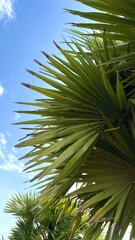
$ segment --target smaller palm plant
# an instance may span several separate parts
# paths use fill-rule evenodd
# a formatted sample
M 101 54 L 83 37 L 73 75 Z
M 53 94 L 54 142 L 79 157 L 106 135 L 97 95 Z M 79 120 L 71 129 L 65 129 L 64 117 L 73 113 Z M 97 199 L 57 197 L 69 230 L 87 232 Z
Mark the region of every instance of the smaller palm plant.
M 18 193 L 13 196 L 11 200 L 8 201 L 5 207 L 5 212 L 10 213 L 17 218 L 16 225 L 11 231 L 9 238 L 11 240 L 47 240 L 45 239 L 54 240 L 68 240 L 72 230 L 72 226 L 73 222 L 72 220 L 72 216 L 70 216 L 69 212 L 73 214 L 74 209 L 70 201 L 69 200 L 68 208 L 66 213 L 66 217 L 64 216 L 63 211 L 63 207 L 65 202 L 64 200 L 60 202 L 57 206 L 50 207 L 46 209 L 46 210 L 40 219 L 38 218 L 37 217 L 38 212 L 41 211 L 42 207 L 36 207 L 37 201 L 37 197 L 35 197 L 35 194 L 29 193 Z M 80 234 L 82 230 L 83 230 L 85 226 L 80 226 L 80 230 L 78 230 L 73 239 L 76 240 L 81 240 L 81 236 Z M 64 211 L 65 213 L 65 209 L 64 207 Z

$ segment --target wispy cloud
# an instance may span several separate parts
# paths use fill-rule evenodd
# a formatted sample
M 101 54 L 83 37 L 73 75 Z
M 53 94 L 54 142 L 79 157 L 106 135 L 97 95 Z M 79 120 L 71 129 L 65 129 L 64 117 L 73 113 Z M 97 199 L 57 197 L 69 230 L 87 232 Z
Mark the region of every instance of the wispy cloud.
M 18 166 L 17 164 L 8 162 L 9 161 L 5 161 L 4 163 L 0 165 L 0 170 L 11 171 L 16 171 L 20 173 L 22 173 L 23 170 L 22 167 Z
M 3 89 L 2 85 L 0 85 L 0 96 L 2 96 L 4 92 L 4 87 Z
M 18 161 L 18 157 L 14 154 L 16 154 L 13 150 L 13 148 L 9 150 L 8 148 L 7 150 L 7 141 L 5 135 L 2 133 L 0 133 L 0 160 L 1 158 L 0 170 L 11 171 L 17 171 L 18 173 L 22 173 L 23 171 L 23 164 Z
M 9 188 L 1 187 L 0 185 L 0 189 L 8 192 L 15 193 L 16 193 L 16 191 Z
M 14 18 L 14 13 L 15 15 L 14 10 L 14 0 L 0 0 L 0 20 L 9 19 L 9 20 Z
M 5 148 L 4 146 L 6 145 L 6 139 L 4 135 L 4 133 L 3 135 L 0 131 L 0 146 L 4 147 Z
M 21 117 L 21 115 L 17 113 L 15 113 L 14 117 L 15 121 L 18 121 Z

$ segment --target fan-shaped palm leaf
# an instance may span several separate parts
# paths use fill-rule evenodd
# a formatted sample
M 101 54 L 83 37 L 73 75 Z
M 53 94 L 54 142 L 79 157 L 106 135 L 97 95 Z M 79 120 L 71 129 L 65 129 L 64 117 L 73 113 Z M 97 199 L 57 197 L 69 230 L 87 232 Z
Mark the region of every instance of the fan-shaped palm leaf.
M 135 98 L 134 89 L 135 83 L 134 52 L 124 54 L 128 45 L 127 43 L 119 45 L 119 43 L 108 45 L 108 36 L 112 35 L 111 30 L 118 40 L 123 35 L 123 41 L 131 39 L 133 23 L 132 28 L 128 26 L 134 22 L 133 13 L 129 19 L 129 6 L 126 16 L 125 9 L 118 14 L 121 0 L 111 5 L 112 1 L 80 1 L 89 4 L 98 4 L 100 10 L 107 11 L 111 7 L 110 14 L 95 13 L 93 14 L 85 14 L 73 11 L 72 13 L 91 18 L 98 20 L 100 15 L 106 25 L 110 23 L 108 33 L 103 33 L 103 42 L 96 41 L 96 47 L 92 48 L 90 38 L 81 35 L 80 39 L 67 44 L 69 50 L 64 50 L 55 43 L 63 57 L 52 56 L 42 52 L 49 60 L 51 67 L 36 61 L 41 67 L 41 73 L 36 73 L 30 70 L 29 72 L 44 82 L 48 84 L 53 88 L 40 87 L 29 84 L 23 83 L 23 85 L 42 94 L 44 99 L 39 99 L 33 103 L 22 102 L 31 107 L 38 107 L 38 110 L 22 111 L 18 111 L 27 114 L 35 114 L 41 117 L 20 123 L 19 124 L 34 125 L 25 129 L 33 131 L 27 137 L 27 139 L 19 143 L 16 147 L 23 147 L 32 146 L 33 150 L 22 158 L 29 158 L 26 171 L 33 171 L 38 172 L 32 180 L 36 180 L 40 191 L 39 204 L 43 206 L 41 213 L 52 203 L 59 201 L 61 197 L 65 196 L 77 199 L 76 203 L 79 210 L 75 217 L 74 233 L 78 226 L 84 213 L 88 211 L 90 226 L 85 230 L 84 239 L 96 240 L 104 228 L 108 228 L 105 238 L 114 240 L 122 238 L 129 225 L 134 226 L 134 205 L 133 201 L 135 193 L 134 183 L 135 167 L 135 133 L 134 108 Z M 114 27 L 120 24 L 128 29 L 126 33 L 114 34 Z M 69 190 L 75 183 L 79 183 L 79 189 L 69 194 Z M 132 227 L 131 240 L 135 233 L 134 227 Z
M 8 213 L 10 213 L 17 217 L 20 217 L 27 220 L 34 220 L 34 219 L 36 216 L 36 211 L 32 210 L 33 209 L 35 205 L 36 199 L 35 195 L 31 193 L 26 194 L 20 193 L 18 193 L 14 195 L 11 200 L 9 200 L 5 207 L 4 211 Z

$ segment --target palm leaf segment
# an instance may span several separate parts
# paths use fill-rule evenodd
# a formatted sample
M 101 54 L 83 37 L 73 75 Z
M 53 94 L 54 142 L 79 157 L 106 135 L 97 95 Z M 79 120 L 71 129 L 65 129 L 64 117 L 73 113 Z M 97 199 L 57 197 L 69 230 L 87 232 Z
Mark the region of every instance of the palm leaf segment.
M 135 35 L 134 27 L 135 25 L 135 16 L 134 12 L 135 4 L 134 0 L 129 0 L 125 1 L 119 0 L 114 2 L 113 0 L 76 0 L 79 2 L 85 4 L 90 7 L 100 11 L 80 12 L 81 11 L 67 10 L 69 11 L 73 14 L 78 15 L 88 20 L 86 23 L 78 23 L 73 25 L 91 30 L 93 29 L 95 30 L 106 31 L 107 33 L 108 38 L 115 40 L 129 41 L 133 41 L 134 43 Z M 103 36 L 101 32 L 100 31 L 98 36 L 103 37 Z
M 75 40 L 70 43 L 66 42 L 68 50 L 64 50 L 55 43 L 63 57 L 50 56 L 43 52 L 43 53 L 49 60 L 51 67 L 36 61 L 41 67 L 40 73 L 30 72 L 45 83 L 49 84 L 52 88 L 34 86 L 29 84 L 22 84 L 29 88 L 43 94 L 44 98 L 32 103 L 24 102 L 20 103 L 39 108 L 37 110 L 29 111 L 18 111 L 27 114 L 36 114 L 42 117 L 19 123 L 34 125 L 26 129 L 33 131 L 28 136 L 28 138 L 17 145 L 17 147 L 23 147 L 32 146 L 34 149 L 22 158 L 29 158 L 27 171 L 37 171 L 36 176 L 32 180 L 36 180 L 40 191 L 39 204 L 45 205 L 42 211 L 50 204 L 58 201 L 59 199 L 67 194 L 69 197 L 77 199 L 76 203 L 79 210 L 75 218 L 76 221 L 73 233 L 78 226 L 84 213 L 89 211 L 89 225 L 84 234 L 84 239 L 97 239 L 103 229 L 108 229 L 105 239 L 122 239 L 130 223 L 132 226 L 131 239 L 133 239 L 135 232 L 134 224 L 135 220 L 135 213 L 133 200 L 135 195 L 135 150 L 134 146 L 135 140 L 134 106 L 135 102 L 134 87 L 135 84 L 133 51 L 129 52 L 130 43 L 119 43 L 108 40 L 108 33 L 104 32 L 103 37 L 103 41 L 95 40 L 94 46 L 97 47 L 92 48 L 91 40 L 89 36 L 80 36 Z M 97 8 L 104 11 L 103 6 L 111 6 L 111 1 L 81 1 L 88 4 L 99 4 Z M 112 18 L 119 14 L 120 9 L 115 6 L 121 1 L 117 1 L 116 5 L 113 2 L 114 8 L 110 13 Z M 79 189 L 69 194 L 68 192 L 74 183 L 79 183 Z M 124 34 L 123 41 L 127 40 L 128 34 Z M 127 16 L 123 15 L 116 18 L 127 18 Z M 72 11 L 72 13 L 80 15 L 82 13 Z M 110 21 L 110 27 L 114 25 Z M 111 30 L 107 31 L 112 35 Z M 134 0 L 129 2 L 134 4 Z M 116 8 L 118 12 L 114 12 Z

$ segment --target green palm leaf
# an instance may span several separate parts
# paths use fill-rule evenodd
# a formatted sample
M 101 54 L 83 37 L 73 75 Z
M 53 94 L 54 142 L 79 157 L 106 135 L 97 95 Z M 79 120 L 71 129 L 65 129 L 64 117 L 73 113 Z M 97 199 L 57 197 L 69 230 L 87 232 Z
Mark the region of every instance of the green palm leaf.
M 132 2 L 127 0 L 128 1 L 119 0 L 114 2 L 111 0 L 94 0 L 77 0 L 77 1 L 87 5 L 97 10 L 100 10 L 100 12 L 83 12 L 72 10 L 67 10 L 71 13 L 79 16 L 93 21 L 98 23 L 94 23 L 94 26 L 92 22 L 84 23 L 78 23 L 74 25 L 77 26 L 85 28 L 98 30 L 105 31 L 109 33 L 112 33 L 110 37 L 112 39 L 119 40 L 134 41 L 134 36 L 135 16 L 134 12 L 135 4 L 134 0 Z M 102 22 L 103 24 L 100 23 Z
M 30 133 L 21 141 L 17 145 L 17 147 L 33 147 L 29 153 L 22 157 L 28 159 L 26 171 L 31 172 L 35 172 L 35 177 L 30 181 L 36 181 L 36 185 L 40 194 L 38 206 L 42 205 L 41 216 L 48 207 L 64 197 L 75 199 L 78 210 L 75 215 L 75 222 L 73 231 L 70 237 L 71 240 L 74 233 L 86 212 L 89 212 L 89 225 L 84 234 L 84 239 L 97 240 L 104 228 L 108 230 L 104 239 L 121 240 L 130 224 L 132 225 L 131 240 L 135 234 L 134 223 L 135 216 L 133 199 L 135 195 L 135 189 L 134 185 L 135 179 L 135 123 L 134 119 L 135 113 L 135 87 L 134 49 L 135 45 L 134 40 L 134 27 L 135 19 L 133 11 L 134 1 L 125 1 L 123 5 L 121 0 L 114 2 L 110 0 L 105 1 L 79 0 L 81 2 L 100 10 L 102 12 L 84 13 L 77 11 L 70 11 L 72 13 L 98 22 L 75 24 L 78 26 L 101 30 L 102 32 L 84 34 L 83 32 L 73 31 L 77 40 L 71 40 L 71 42 L 64 41 L 67 47 L 66 51 L 55 43 L 61 54 L 61 57 L 51 56 L 43 52 L 45 56 L 49 60 L 51 67 L 36 61 L 40 65 L 41 69 L 40 74 L 29 70 L 27 71 L 43 82 L 43 88 L 29 84 L 23 83 L 23 85 L 41 94 L 43 98 L 31 103 L 26 102 L 20 103 L 31 107 L 37 107 L 32 110 L 27 111 L 23 110 L 18 113 L 37 115 L 38 117 L 27 121 L 23 121 L 16 124 L 23 124 Z M 79 185 L 78 189 L 71 192 L 71 188 L 76 183 Z M 96 36 L 95 40 L 90 36 Z M 46 83 L 50 85 L 47 89 Z M 123 41 L 114 41 L 119 39 Z

